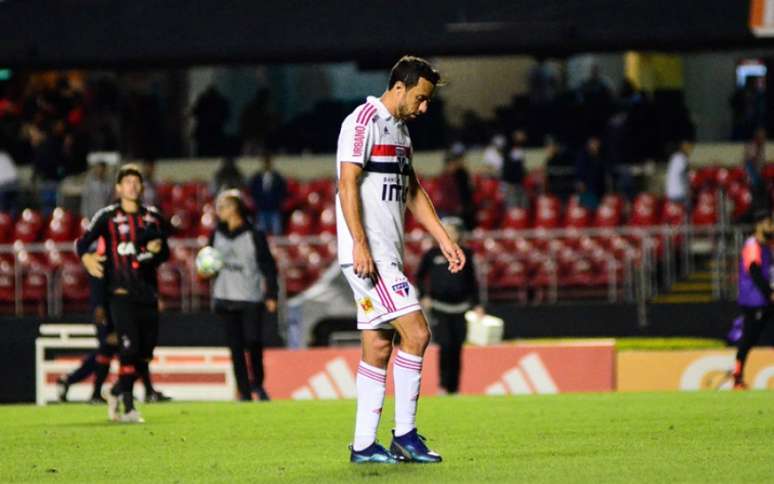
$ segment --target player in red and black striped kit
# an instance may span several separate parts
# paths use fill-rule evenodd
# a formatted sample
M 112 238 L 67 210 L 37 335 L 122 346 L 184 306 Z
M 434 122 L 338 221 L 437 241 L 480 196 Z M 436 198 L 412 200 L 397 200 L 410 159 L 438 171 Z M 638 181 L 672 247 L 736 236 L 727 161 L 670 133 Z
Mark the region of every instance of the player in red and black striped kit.
M 157 341 L 159 319 L 157 289 L 157 267 L 169 258 L 169 249 L 166 241 L 168 230 L 166 221 L 155 208 L 143 206 L 140 201 L 143 187 L 143 177 L 137 165 L 125 165 L 118 172 L 116 186 L 119 202 L 101 209 L 93 218 L 86 233 L 76 242 L 76 249 L 86 269 L 92 276 L 105 279 L 109 311 L 117 332 L 120 352 L 120 371 L 118 384 L 107 394 L 109 419 L 127 422 L 143 422 L 142 417 L 134 407 L 133 386 L 138 373 L 146 372 Z M 100 237 L 105 238 L 105 255 L 89 252 L 90 245 Z M 121 402 L 124 406 L 124 414 L 119 413 Z

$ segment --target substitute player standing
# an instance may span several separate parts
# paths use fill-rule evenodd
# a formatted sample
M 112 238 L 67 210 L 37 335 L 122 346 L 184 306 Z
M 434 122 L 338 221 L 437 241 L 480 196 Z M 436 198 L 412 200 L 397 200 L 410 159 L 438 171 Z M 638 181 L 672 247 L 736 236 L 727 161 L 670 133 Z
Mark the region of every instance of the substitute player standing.
M 370 97 L 344 120 L 339 137 L 337 156 L 338 191 L 336 202 L 339 264 L 353 291 L 357 307 L 358 329 L 361 329 L 362 356 L 357 375 L 357 407 L 355 432 L 350 461 L 357 463 L 371 462 L 394 463 L 398 461 L 425 462 L 441 462 L 441 456 L 427 448 L 415 425 L 424 352 L 430 340 L 428 324 L 421 310 L 416 291 L 403 272 L 404 213 L 406 206 L 437 241 L 451 272 L 459 272 L 465 266 L 465 255 L 446 233 L 426 193 L 419 183 L 413 169 L 411 140 L 405 122 L 426 113 L 440 75 L 426 60 L 405 55 L 392 68 L 387 91 L 380 98 Z M 395 329 L 400 337 L 393 368 L 395 389 L 395 426 L 390 452 L 376 442 L 376 434 L 385 395 L 386 369 L 392 351 Z
M 159 320 L 157 290 L 157 267 L 169 257 L 166 222 L 156 208 L 144 206 L 140 203 L 144 179 L 138 167 L 130 164 L 122 167 L 117 174 L 116 191 L 119 197 L 119 203 L 107 206 L 95 214 L 86 233 L 76 242 L 76 249 L 86 269 L 92 276 L 105 279 L 109 311 L 118 336 L 120 356 L 120 370 L 118 383 L 108 394 L 108 414 L 110 419 L 125 422 L 142 423 L 143 419 L 134 407 L 133 386 L 137 375 L 146 372 L 157 341 Z M 88 252 L 91 244 L 100 237 L 104 237 L 106 248 L 105 255 Z M 118 415 L 121 402 L 124 406 L 124 415 Z

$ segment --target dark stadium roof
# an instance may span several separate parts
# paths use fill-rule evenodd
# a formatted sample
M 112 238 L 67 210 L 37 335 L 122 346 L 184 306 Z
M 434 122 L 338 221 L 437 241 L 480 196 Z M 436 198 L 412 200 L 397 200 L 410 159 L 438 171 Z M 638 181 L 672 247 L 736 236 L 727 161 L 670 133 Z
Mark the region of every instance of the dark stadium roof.
M 284 0 L 280 1 L 212 0 L 117 1 L 99 0 L 0 0 L 0 63 L 8 65 L 73 66 L 188 64 L 227 62 L 274 62 L 366 60 L 376 67 L 386 65 L 400 53 L 412 52 L 424 55 L 543 54 L 560 56 L 582 51 L 617 51 L 632 48 L 670 50 L 735 48 L 770 43 L 753 38 L 748 27 L 748 0 L 562 0 L 478 1 L 443 0 L 373 2 Z

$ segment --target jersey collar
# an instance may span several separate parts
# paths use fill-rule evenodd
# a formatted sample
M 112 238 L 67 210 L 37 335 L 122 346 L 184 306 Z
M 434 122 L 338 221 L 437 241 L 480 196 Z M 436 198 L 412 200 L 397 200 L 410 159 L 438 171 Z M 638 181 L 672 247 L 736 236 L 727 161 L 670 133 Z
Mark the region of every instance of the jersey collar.
M 378 97 L 368 96 L 366 101 L 372 104 L 377 108 L 377 112 L 382 119 L 389 120 L 393 119 L 392 115 L 386 107 Z M 400 122 L 401 120 L 395 119 L 396 122 Z

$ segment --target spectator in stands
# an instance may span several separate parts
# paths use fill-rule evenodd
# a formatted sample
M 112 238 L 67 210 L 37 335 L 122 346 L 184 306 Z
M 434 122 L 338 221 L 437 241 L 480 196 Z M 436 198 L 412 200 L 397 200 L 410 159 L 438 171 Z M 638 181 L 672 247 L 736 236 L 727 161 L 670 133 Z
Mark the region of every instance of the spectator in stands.
M 43 212 L 48 215 L 58 204 L 59 192 L 59 184 L 66 174 L 66 163 L 63 152 L 65 126 L 63 121 L 58 120 L 51 123 L 29 124 L 25 132 L 33 151 L 33 183 L 39 196 L 39 202 Z
M 575 160 L 569 151 L 565 149 L 552 137 L 547 137 L 545 151 L 545 164 L 546 192 L 559 197 L 563 202 L 576 192 L 576 177 Z
M 260 88 L 256 90 L 254 98 L 246 105 L 241 114 L 240 119 L 240 135 L 242 143 L 242 154 L 245 156 L 254 156 L 259 155 L 267 149 L 267 139 L 272 131 L 276 128 L 276 115 L 270 110 L 270 94 L 268 88 Z
M 225 132 L 225 126 L 230 114 L 230 107 L 228 101 L 215 86 L 211 85 L 199 96 L 193 108 L 192 114 L 195 119 L 195 125 L 193 135 L 196 145 L 196 155 L 213 157 L 227 154 L 227 138 Z
M 151 158 L 147 158 L 142 166 L 144 179 L 143 202 L 144 206 L 149 206 L 158 207 L 159 201 L 156 183 L 157 183 L 155 171 L 156 165 L 155 159 Z
M 466 228 L 472 230 L 475 226 L 476 207 L 474 203 L 470 176 L 465 165 L 466 148 L 462 143 L 454 143 L 446 154 L 443 172 L 439 178 L 441 198 L 436 205 L 440 217 L 450 216 L 462 219 Z
M 665 193 L 668 200 L 688 207 L 691 200 L 689 177 L 689 160 L 695 144 L 690 140 L 684 140 L 680 142 L 679 148 L 671 155 L 667 168 Z
M 580 197 L 580 204 L 586 208 L 592 211 L 596 209 L 605 192 L 606 176 L 606 165 L 601 153 L 601 141 L 599 137 L 595 136 L 591 136 L 587 141 L 585 146 L 576 159 L 576 190 Z
M 0 146 L 0 211 L 5 212 L 11 212 L 16 211 L 16 200 L 18 195 L 19 183 L 18 173 L 14 161 L 4 147 Z
M 248 210 L 238 190 L 227 190 L 218 197 L 216 207 L 219 223 L 208 244 L 223 254 L 224 267 L 215 277 L 213 285 L 214 309 L 224 323 L 229 347 L 231 352 L 234 373 L 241 400 L 252 400 L 252 392 L 256 393 L 259 400 L 270 400 L 263 386 L 264 373 L 263 364 L 263 323 L 266 311 L 274 313 L 277 307 L 277 271 L 275 261 L 270 251 L 265 234 L 253 227 L 248 218 Z M 253 376 L 252 382 L 248 374 L 246 359 L 249 355 Z
M 421 301 L 424 308 L 430 312 L 433 325 L 433 336 L 440 345 L 439 363 L 441 388 L 445 392 L 451 394 L 457 393 L 460 379 L 462 347 L 466 339 L 467 329 L 465 313 L 472 309 L 480 316 L 484 316 L 484 309 L 479 303 L 478 285 L 473 251 L 463 247 L 467 261 L 463 270 L 457 273 L 449 274 L 448 263 L 438 247 L 434 247 L 424 254 L 419 266 L 416 279 Z M 444 218 L 443 224 L 452 241 L 456 244 L 460 239 L 463 220 L 456 218 Z
M 744 152 L 743 165 L 752 198 L 751 210 L 761 209 L 765 209 L 769 207 L 769 196 L 766 184 L 764 180 L 762 170 L 766 160 L 765 148 L 767 137 L 767 133 L 765 128 L 761 127 L 756 129 L 752 138 L 745 146 Z
M 510 147 L 503 161 L 503 166 L 501 177 L 506 195 L 506 203 L 510 206 L 526 207 L 527 202 L 523 184 L 525 173 L 526 152 L 524 148 L 527 142 L 527 133 L 522 129 L 516 129 L 512 134 Z
M 245 186 L 245 178 L 238 166 L 236 165 L 236 161 L 232 156 L 223 158 L 219 167 L 215 172 L 211 188 L 211 193 L 216 194 L 229 189 L 235 189 L 242 190 Z
M 273 168 L 273 159 L 271 153 L 265 152 L 263 158 L 263 167 L 253 177 L 250 183 L 250 191 L 256 206 L 256 212 L 259 228 L 269 234 L 282 235 L 282 206 L 287 193 L 287 184 L 282 175 Z
M 88 161 L 91 167 L 85 178 L 83 189 L 81 196 L 80 215 L 90 219 L 95 215 L 97 211 L 106 206 L 114 199 L 115 191 L 113 178 L 111 170 L 117 163 L 117 156 L 99 156 L 102 154 L 92 154 Z
M 489 145 L 484 149 L 482 162 L 484 174 L 500 177 L 501 176 L 504 162 L 504 158 L 507 141 L 506 137 L 502 134 L 493 135 Z

